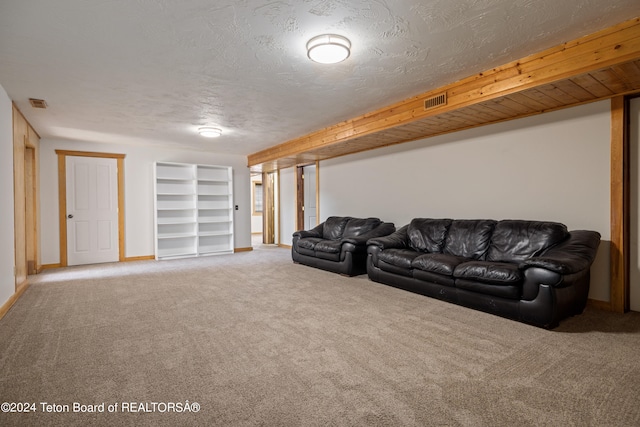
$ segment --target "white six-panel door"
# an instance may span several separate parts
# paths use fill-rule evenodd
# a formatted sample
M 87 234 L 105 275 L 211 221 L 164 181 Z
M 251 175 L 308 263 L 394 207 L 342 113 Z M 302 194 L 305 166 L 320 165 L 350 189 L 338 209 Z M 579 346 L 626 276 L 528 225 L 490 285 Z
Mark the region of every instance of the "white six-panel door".
M 118 228 L 118 210 L 117 159 L 108 158 L 66 156 L 67 233 L 67 252 L 68 265 L 78 265 L 119 261 Z

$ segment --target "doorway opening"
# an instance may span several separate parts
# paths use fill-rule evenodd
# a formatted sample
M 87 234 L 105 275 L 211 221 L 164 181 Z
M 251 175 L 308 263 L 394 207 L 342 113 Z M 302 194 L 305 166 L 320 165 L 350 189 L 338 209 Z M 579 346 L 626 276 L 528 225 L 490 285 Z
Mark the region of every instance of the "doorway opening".
M 313 228 L 318 225 L 319 211 L 319 193 L 318 189 L 319 177 L 319 166 L 317 161 L 313 164 L 296 167 L 296 230 L 308 230 Z
M 263 230 L 264 195 L 263 186 L 263 180 L 262 173 L 256 172 L 252 172 L 250 177 L 251 187 L 251 237 L 252 247 L 258 246 L 264 243 Z
M 275 171 L 262 173 L 262 198 L 263 202 L 262 229 L 262 243 L 268 245 L 280 245 L 279 226 L 279 171 Z

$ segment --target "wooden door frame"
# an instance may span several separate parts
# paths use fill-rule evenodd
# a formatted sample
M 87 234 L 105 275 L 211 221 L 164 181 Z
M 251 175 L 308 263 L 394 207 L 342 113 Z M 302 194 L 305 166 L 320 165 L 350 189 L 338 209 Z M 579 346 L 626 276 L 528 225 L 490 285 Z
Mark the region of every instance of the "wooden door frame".
M 64 267 L 68 266 L 67 251 L 67 235 L 66 206 L 67 202 L 66 189 L 66 156 L 104 158 L 113 158 L 117 160 L 117 179 L 118 201 L 118 232 L 119 262 L 125 261 L 124 208 L 124 154 L 77 151 L 59 150 L 54 150 L 58 156 L 58 182 L 60 248 L 60 266 Z
M 12 126 L 13 164 L 14 254 L 14 268 L 15 296 L 22 294 L 28 285 L 29 270 L 28 266 L 30 259 L 35 263 L 34 267 L 36 274 L 39 269 L 39 223 L 38 219 L 39 179 L 39 136 L 31 126 L 14 103 L 12 107 Z M 28 162 L 30 170 L 27 170 Z M 29 190 L 25 187 L 29 185 Z
M 276 222 L 275 213 L 275 174 L 278 172 L 262 172 L 262 179 L 263 205 L 263 244 L 275 244 L 275 220 Z
M 296 172 L 295 177 L 296 181 L 295 202 L 295 207 L 296 211 L 295 218 L 296 218 L 295 225 L 295 230 L 304 230 L 304 212 L 303 208 L 304 198 L 304 182 L 303 169 L 304 165 L 300 165 L 296 167 Z
M 27 141 L 24 154 L 25 158 L 25 229 L 27 273 L 32 274 L 38 273 L 40 269 L 39 261 L 38 228 L 38 186 L 37 182 L 38 172 L 37 149 L 34 144 Z M 29 269 L 31 260 L 33 264 Z
M 304 212 L 302 208 L 304 201 L 304 191 L 303 172 L 303 168 L 307 166 L 315 165 L 315 180 L 316 186 L 315 190 L 316 206 L 316 226 L 319 222 L 319 213 L 320 209 L 319 204 L 319 171 L 320 169 L 319 160 L 314 163 L 301 164 L 296 166 L 296 190 L 295 195 L 296 199 L 295 203 L 296 211 L 296 230 L 303 230 L 305 226 L 304 223 Z

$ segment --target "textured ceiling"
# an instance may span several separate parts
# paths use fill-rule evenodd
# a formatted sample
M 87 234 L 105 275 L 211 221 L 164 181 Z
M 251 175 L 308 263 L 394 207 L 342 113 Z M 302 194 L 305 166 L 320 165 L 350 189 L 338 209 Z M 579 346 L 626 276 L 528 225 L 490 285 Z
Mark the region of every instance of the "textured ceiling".
M 96 142 L 150 144 L 247 155 L 522 57 L 596 31 L 640 15 L 639 0 L 412 0 L 285 0 L 281 1 L 173 0 L 1 0 L 0 5 L 0 83 L 42 137 Z M 352 41 L 352 53 L 345 63 L 321 66 L 307 59 L 304 45 L 313 36 L 327 32 L 345 35 Z M 208 125 L 222 128 L 223 137 L 207 140 L 195 134 L 197 127 Z M 31 109 L 27 98 L 45 98 L 49 106 L 46 110 Z

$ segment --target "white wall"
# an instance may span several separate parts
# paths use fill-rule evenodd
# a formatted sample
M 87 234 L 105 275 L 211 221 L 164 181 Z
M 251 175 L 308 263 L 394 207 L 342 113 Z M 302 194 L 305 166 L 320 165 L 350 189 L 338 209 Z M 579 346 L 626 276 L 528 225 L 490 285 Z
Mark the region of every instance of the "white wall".
M 250 176 L 245 156 L 221 154 L 183 150 L 156 148 L 141 146 L 89 143 L 60 140 L 42 139 L 40 147 L 41 211 L 42 265 L 60 263 L 59 251 L 58 178 L 56 149 L 114 153 L 125 154 L 124 164 L 125 194 L 125 257 L 149 256 L 154 254 L 153 163 L 159 161 L 221 165 L 233 166 L 234 190 L 234 204 L 240 208 L 234 212 L 234 236 L 236 249 L 251 247 L 251 225 Z
M 610 179 L 610 103 L 604 101 L 540 115 L 482 127 L 324 161 L 320 165 L 320 222 L 332 215 L 346 215 L 358 217 L 374 216 L 395 223 L 399 228 L 415 217 L 484 218 L 500 219 L 511 218 L 559 221 L 572 229 L 588 229 L 600 232 L 603 240 L 592 273 L 590 298 L 609 301 Z
M 280 239 L 279 243 L 286 245 L 292 245 L 292 235 L 295 231 L 296 217 L 295 197 L 296 177 L 294 168 L 280 169 L 279 176 L 280 221 L 279 225 Z
M 15 283 L 14 266 L 15 260 L 14 237 L 13 156 L 13 146 L 12 103 L 4 88 L 0 85 L 0 201 L 0 255 L 0 307 L 15 293 Z

